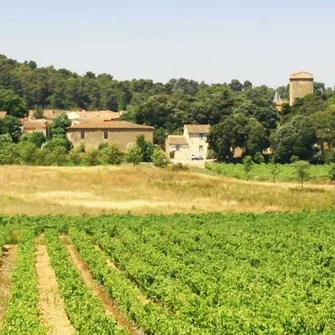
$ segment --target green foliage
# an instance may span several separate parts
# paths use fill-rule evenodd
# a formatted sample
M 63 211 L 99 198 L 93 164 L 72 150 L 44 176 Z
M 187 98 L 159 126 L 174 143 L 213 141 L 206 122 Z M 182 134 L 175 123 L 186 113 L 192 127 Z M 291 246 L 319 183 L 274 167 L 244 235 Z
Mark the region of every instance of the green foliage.
M 7 335 L 19 334 L 34 335 L 38 335 L 47 334 L 46 330 L 41 323 L 38 307 L 39 298 L 37 277 L 35 265 L 35 251 L 34 234 L 32 230 L 25 230 L 21 235 L 21 239 L 18 248 L 18 252 L 15 269 L 12 278 L 13 285 L 12 290 L 12 296 L 7 309 L 3 327 L 2 334 Z
M 163 168 L 167 166 L 168 166 L 169 162 L 170 162 L 168 157 L 164 151 L 161 148 L 157 147 L 154 150 L 152 157 L 152 161 L 154 166 Z
M 101 153 L 102 152 L 97 149 L 93 149 L 89 150 L 85 153 L 84 158 L 85 163 L 90 166 L 94 166 L 101 165 L 102 161 Z
M 42 107 L 38 106 L 38 108 L 37 106 L 33 114 L 36 119 L 43 119 L 44 117 L 44 111 Z
M 297 176 L 301 183 L 302 188 L 304 186 L 304 182 L 310 178 L 310 172 L 309 174 L 310 165 L 308 162 L 304 161 L 298 161 L 294 163 L 293 164 L 293 165 L 296 171 Z
M 61 114 L 55 118 L 51 126 L 51 132 L 53 136 L 61 136 L 65 137 L 66 135 L 66 129 L 71 126 L 71 122 L 68 118 L 67 114 Z
M 116 165 L 120 165 L 122 163 L 124 154 L 123 153 L 119 147 L 115 144 L 108 144 L 101 149 L 100 148 L 102 156 L 102 161 L 106 164 Z
M 281 182 L 295 182 L 300 181 L 296 173 L 296 168 L 295 170 L 294 164 L 277 164 L 273 163 L 265 164 L 254 164 L 250 173 L 249 174 L 249 179 L 259 181 L 273 181 L 273 175 L 272 170 L 275 169 L 279 171 L 276 176 L 276 181 Z M 239 179 L 243 179 L 246 177 L 244 168 L 244 164 L 226 164 L 210 163 L 206 162 L 205 166 L 209 170 L 222 175 L 233 177 Z M 310 179 L 315 183 L 323 182 L 327 182 L 328 178 L 328 173 L 329 167 L 326 165 L 315 165 L 311 164 L 309 170 L 311 176 Z
M 27 116 L 28 110 L 28 108 L 25 102 L 21 97 L 16 94 L 11 90 L 0 89 L 0 111 L 5 111 L 11 116 L 19 118 L 23 118 Z
M 141 135 L 137 137 L 136 144 L 141 150 L 142 155 L 143 159 L 143 162 L 151 162 L 152 160 L 152 156 L 154 152 L 154 147 L 152 143 L 148 141 L 146 141 L 144 135 Z
M 56 231 L 49 230 L 46 235 L 47 239 L 47 245 L 51 260 L 51 263 L 56 273 L 59 285 L 60 285 L 60 292 L 65 302 L 67 313 L 71 322 L 79 334 L 93 334 L 97 333 L 102 334 L 115 334 L 115 320 L 105 314 L 104 308 L 99 300 L 90 291 L 88 287 L 83 281 L 74 267 L 69 260 L 64 244 L 62 244 Z
M 133 165 L 137 165 L 141 162 L 143 161 L 142 149 L 135 144 L 129 148 L 127 153 L 126 160 L 128 163 L 132 163 Z
M 114 319 L 107 315 L 100 301 L 82 279 L 69 257 L 66 244 L 73 244 L 92 275 L 116 303 L 124 316 L 136 326 L 141 333 L 158 335 L 175 334 L 200 335 L 223 334 L 231 335 L 242 334 L 332 334 L 335 320 L 333 309 L 334 292 L 332 284 L 335 279 L 334 270 L 334 210 L 315 213 L 217 214 L 188 215 L 184 214 L 135 216 L 131 215 L 116 215 L 93 217 L 76 217 L 0 218 L 0 250 L 10 232 L 18 231 L 20 238 L 17 265 L 14 271 L 12 296 L 4 321 L 3 334 L 45 334 L 38 312 L 38 289 L 35 262 L 35 239 L 41 232 L 45 233 L 47 248 L 69 319 L 78 334 L 120 334 L 125 332 L 116 328 Z M 59 238 L 63 232 L 68 233 L 67 237 Z
M 287 123 L 278 127 L 271 137 L 271 147 L 273 150 L 276 161 L 283 163 L 288 163 L 293 155 L 297 156 L 299 159 L 306 160 L 312 159 L 315 151 L 314 146 L 317 140 L 315 126 L 310 118 L 300 115 L 296 115 Z
M 68 140 L 68 138 L 58 135 L 59 136 L 53 136 L 52 139 L 48 140 L 43 146 L 44 149 L 55 149 L 60 147 L 64 148 L 68 153 L 70 151 L 72 147 L 72 143 Z
M 253 162 L 252 158 L 250 156 L 246 156 L 243 160 L 243 164 L 244 168 L 247 178 L 248 179 L 254 163 Z
M 21 141 L 26 141 L 34 144 L 36 147 L 41 148 L 44 143 L 46 142 L 46 138 L 44 134 L 41 132 L 35 131 L 35 132 L 23 134 L 21 138 Z
M 330 164 L 330 167 L 328 172 L 329 180 L 333 183 L 335 183 L 335 164 L 333 163 L 334 164 Z
M 0 148 L 1 148 L 12 143 L 13 143 L 13 141 L 10 135 L 8 134 L 3 134 L 1 135 L 0 136 Z
M 253 158 L 253 161 L 258 164 L 261 164 L 265 162 L 264 155 L 263 157 L 262 153 L 258 152 L 257 151 Z
M 0 119 L 0 135 L 2 134 L 6 134 L 10 135 L 10 136 L 14 142 L 18 142 L 21 136 L 22 131 L 21 130 L 21 123 L 19 119 L 15 117 L 11 116 L 6 116 L 4 119 Z

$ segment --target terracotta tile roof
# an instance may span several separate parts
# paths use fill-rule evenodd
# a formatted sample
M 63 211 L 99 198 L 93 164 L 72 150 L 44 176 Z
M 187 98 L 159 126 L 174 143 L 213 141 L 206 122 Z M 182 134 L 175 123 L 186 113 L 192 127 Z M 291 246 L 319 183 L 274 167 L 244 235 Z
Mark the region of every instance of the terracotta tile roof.
M 107 120 L 109 121 L 91 120 L 93 121 L 89 121 L 73 125 L 71 127 L 67 128 L 68 130 L 85 129 L 129 129 L 148 130 L 152 130 L 155 128 L 153 127 L 144 125 L 136 124 L 131 122 L 123 121 L 113 121 Z
M 192 124 L 188 124 L 190 125 L 185 125 L 188 131 L 188 133 L 199 133 L 208 134 L 210 131 L 210 125 Z
M 6 111 L 0 111 L 0 119 L 4 119 L 6 117 L 7 113 Z
M 168 144 L 171 145 L 184 145 L 188 146 L 188 144 L 185 137 L 181 135 L 169 135 L 167 139 Z
M 24 130 L 41 129 L 46 129 L 48 126 L 48 121 L 46 120 L 40 120 L 36 121 L 28 120 L 23 120 L 23 128 Z

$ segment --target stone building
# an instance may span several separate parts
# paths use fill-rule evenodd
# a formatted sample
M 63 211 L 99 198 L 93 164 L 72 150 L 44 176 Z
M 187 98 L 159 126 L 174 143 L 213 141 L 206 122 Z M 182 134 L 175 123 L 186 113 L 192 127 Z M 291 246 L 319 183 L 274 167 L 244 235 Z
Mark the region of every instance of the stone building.
M 116 143 L 121 149 L 125 151 L 134 143 L 135 143 L 138 136 L 143 135 L 147 141 L 153 143 L 153 132 L 154 128 L 149 126 L 141 125 L 125 121 L 118 121 L 110 120 L 106 121 L 94 120 L 93 120 L 82 123 L 73 125 L 67 129 L 67 137 L 72 143 L 74 147 L 78 147 L 80 145 L 85 145 L 86 148 L 98 148 L 99 145 L 103 143 Z
M 41 132 L 46 136 L 47 136 L 49 131 L 50 125 L 48 121 L 44 119 L 32 120 L 26 119 L 22 119 L 24 120 L 21 120 L 22 125 L 22 129 L 23 133 Z
M 199 158 L 206 159 L 208 155 L 208 149 L 207 136 L 210 130 L 210 125 L 191 124 L 187 125 L 184 125 L 184 134 L 179 136 L 173 135 L 168 136 L 166 143 L 166 153 L 176 160 L 180 160 L 184 161 L 191 160 L 192 156 Z
M 313 74 L 308 72 L 302 71 L 303 72 L 299 72 L 291 74 L 289 78 L 290 82 L 290 106 L 294 105 L 295 102 L 297 98 L 302 98 L 306 96 L 306 95 L 313 94 L 314 92 L 314 76 Z

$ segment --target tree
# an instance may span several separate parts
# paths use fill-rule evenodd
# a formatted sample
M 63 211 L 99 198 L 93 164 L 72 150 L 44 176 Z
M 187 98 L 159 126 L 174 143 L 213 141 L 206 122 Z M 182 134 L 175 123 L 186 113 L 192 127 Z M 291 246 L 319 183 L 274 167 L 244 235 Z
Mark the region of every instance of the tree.
M 120 165 L 122 162 L 123 158 L 123 154 L 121 150 L 117 145 L 113 144 L 108 144 L 101 149 L 102 155 L 102 161 L 107 164 L 116 165 Z
M 289 163 L 293 154 L 303 160 L 312 160 L 315 151 L 314 147 L 317 139 L 316 134 L 316 130 L 314 125 L 310 118 L 301 115 L 297 115 L 290 120 L 289 122 L 278 127 L 276 131 L 270 136 L 271 145 L 276 161 L 283 163 Z
M 19 119 L 15 117 L 9 115 L 4 118 L 5 119 L 0 119 L 0 134 L 7 134 L 11 137 L 14 142 L 18 142 L 21 136 L 22 131 L 21 128 L 21 123 Z
M 25 102 L 20 96 L 13 92 L 14 91 L 4 89 L 0 89 L 0 110 L 5 111 L 7 111 L 8 115 L 10 115 L 19 118 L 24 118 L 28 113 L 28 107 Z
M 126 159 L 128 163 L 132 163 L 134 166 L 139 164 L 139 163 L 143 161 L 142 150 L 135 144 L 128 149 Z
M 152 161 L 154 165 L 154 166 L 163 168 L 167 166 L 169 163 L 169 159 L 164 151 L 160 148 L 156 147 L 154 150 L 152 157 Z
M 144 135 L 141 135 L 137 137 L 136 144 L 141 150 L 142 155 L 144 163 L 145 162 L 151 162 L 152 160 L 152 156 L 154 151 L 154 147 L 152 143 L 148 141 L 146 141 Z
M 240 83 L 239 80 L 235 79 L 233 79 L 229 85 L 229 86 L 233 91 L 238 92 L 242 91 L 244 87 L 243 84 Z
M 310 179 L 310 172 L 309 174 L 310 165 L 308 162 L 304 161 L 298 161 L 294 163 L 293 164 L 293 165 L 296 171 L 296 174 L 299 179 L 301 183 L 302 188 L 304 187 L 304 183 L 309 177 Z
M 61 114 L 55 118 L 51 126 L 51 130 L 52 136 L 58 135 L 56 136 L 61 136 L 65 137 L 66 135 L 66 129 L 71 126 L 71 122 L 66 114 Z
M 270 174 L 271 174 L 273 179 L 273 183 L 276 184 L 276 181 L 278 176 L 281 172 L 281 170 L 277 163 L 274 161 L 272 161 L 269 165 L 270 170 Z
M 66 152 L 69 152 L 72 148 L 72 144 L 68 139 L 68 138 L 60 136 L 54 136 L 54 137 L 43 144 L 42 148 L 50 149 L 54 149 L 60 147 L 61 147 L 65 148 Z
M 22 135 L 21 140 L 22 141 L 26 141 L 34 144 L 36 147 L 41 148 L 44 143 L 46 142 L 46 138 L 44 134 L 41 132 L 35 131 L 35 132 L 24 134 Z
M 246 156 L 243 160 L 243 164 L 244 170 L 246 174 L 247 179 L 249 179 L 249 176 L 253 166 L 253 162 L 251 157 L 250 156 Z

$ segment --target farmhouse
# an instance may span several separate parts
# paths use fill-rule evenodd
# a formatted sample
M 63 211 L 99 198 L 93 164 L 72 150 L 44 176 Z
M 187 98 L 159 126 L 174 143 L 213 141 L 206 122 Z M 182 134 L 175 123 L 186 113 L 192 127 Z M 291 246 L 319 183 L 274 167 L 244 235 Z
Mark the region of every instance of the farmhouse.
M 31 133 L 37 131 L 37 132 L 41 132 L 46 136 L 48 132 L 49 128 L 49 124 L 47 120 L 42 119 L 38 120 L 29 120 L 26 119 L 22 120 L 22 129 L 23 133 Z
M 208 144 L 206 138 L 209 133 L 210 129 L 210 125 L 191 124 L 187 125 L 184 125 L 184 130 L 183 135 L 179 136 L 173 135 L 168 136 L 166 143 L 166 153 L 172 158 L 178 160 L 190 160 L 194 157 L 206 159 L 208 155 Z
M 138 136 L 143 135 L 147 141 L 153 143 L 153 132 L 154 128 L 149 126 L 141 125 L 125 121 L 110 120 L 106 121 L 96 120 L 93 120 L 73 125 L 67 129 L 67 136 L 74 146 L 84 145 L 88 148 L 96 148 L 103 143 L 116 143 L 121 149 L 126 151 L 132 143 L 135 143 Z

